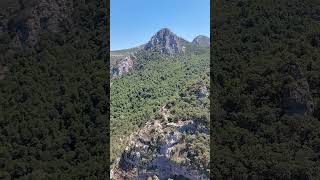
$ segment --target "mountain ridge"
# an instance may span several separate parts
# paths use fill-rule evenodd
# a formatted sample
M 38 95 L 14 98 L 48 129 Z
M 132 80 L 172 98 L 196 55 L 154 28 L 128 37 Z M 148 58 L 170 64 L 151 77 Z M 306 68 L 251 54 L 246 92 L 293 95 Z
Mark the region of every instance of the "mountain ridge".
M 177 35 L 168 28 L 162 28 L 153 35 L 148 42 L 138 46 L 130 48 L 124 49 L 114 50 L 110 51 L 110 55 L 113 56 L 113 55 L 115 56 L 123 53 L 125 54 L 129 52 L 135 52 L 139 50 L 145 49 L 145 46 L 149 43 L 152 38 L 153 37 L 160 33 L 164 31 L 168 31 L 169 33 L 175 35 L 173 36 L 177 36 L 180 39 L 186 43 L 190 45 L 200 45 L 192 42 L 195 42 L 197 38 L 202 37 L 200 38 L 205 38 L 209 40 L 209 44 L 210 42 L 210 38 L 204 35 L 197 35 L 191 42 L 185 39 L 184 38 Z M 210 47 L 208 46 L 207 46 L 205 47 Z
M 203 35 L 199 35 L 195 37 L 195 39 L 191 42 L 188 41 L 172 32 L 169 28 L 162 28 L 153 35 L 148 42 L 139 46 L 122 50 L 110 51 L 110 66 L 111 64 L 110 72 L 113 77 L 118 77 L 125 73 L 127 73 L 132 70 L 135 63 L 135 55 L 137 52 L 142 51 L 153 53 L 156 52 L 165 55 L 172 56 L 181 55 L 190 52 L 194 51 L 196 52 L 198 47 L 203 48 L 207 48 L 210 46 L 205 45 L 211 42 L 207 42 L 203 46 L 203 39 L 208 40 L 209 38 Z M 200 43 L 194 43 L 196 38 L 201 38 Z M 190 48 L 192 47 L 197 47 L 197 48 Z

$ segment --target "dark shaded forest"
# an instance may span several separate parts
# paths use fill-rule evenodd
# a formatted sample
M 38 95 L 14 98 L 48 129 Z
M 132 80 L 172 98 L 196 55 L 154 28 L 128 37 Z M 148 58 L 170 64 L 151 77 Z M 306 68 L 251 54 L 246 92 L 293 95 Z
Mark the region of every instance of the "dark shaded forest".
M 108 115 L 106 103 L 106 94 L 107 86 L 103 86 L 108 78 L 108 72 L 106 66 L 106 26 L 106 8 L 102 1 L 89 1 L 74 1 L 71 25 L 60 33 L 42 32 L 39 37 L 39 42 L 33 47 L 25 46 L 19 49 L 13 49 L 8 46 L 15 32 L 11 31 L 3 32 L 0 36 L 1 66 L 6 67 L 7 71 L 1 75 L 0 86 L 0 160 L 0 179 L 106 179 L 108 175 L 107 171 L 108 153 L 108 140 L 107 123 Z M 14 13 L 7 11 L 10 15 Z
M 211 174 L 213 179 L 320 179 L 320 98 L 319 94 L 320 84 L 320 38 L 320 1 L 312 0 L 262 0 L 258 1 L 248 0 L 229 0 L 227 1 L 217 1 L 213 4 L 212 33 L 211 80 L 212 84 L 211 95 Z

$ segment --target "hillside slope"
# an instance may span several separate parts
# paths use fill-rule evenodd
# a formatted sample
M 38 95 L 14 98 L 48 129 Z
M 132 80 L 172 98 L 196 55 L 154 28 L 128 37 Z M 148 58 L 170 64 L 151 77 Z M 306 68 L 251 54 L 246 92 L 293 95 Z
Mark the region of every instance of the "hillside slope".
M 73 1 L 59 0 L 10 0 L 11 4 L 1 1 L 0 28 L 0 138 L 1 149 L 0 179 L 108 179 L 106 165 L 109 155 L 106 150 L 108 146 L 108 137 L 106 136 L 108 115 L 106 103 L 106 93 L 104 85 L 108 76 L 106 69 L 104 49 L 105 19 L 106 7 L 98 1 L 83 1 L 72 4 Z M 72 26 L 68 26 L 68 22 L 72 22 Z
M 193 131 L 181 133 L 185 136 L 183 140 L 179 138 L 178 148 L 176 151 L 177 155 L 169 156 L 163 160 L 169 163 L 176 164 L 201 172 L 199 176 L 207 177 L 208 173 L 207 169 L 209 164 L 209 148 L 208 144 L 209 140 L 208 128 L 209 118 L 209 104 L 207 90 L 209 86 L 209 48 L 195 47 L 190 45 L 187 52 L 173 56 L 169 56 L 160 52 L 155 52 L 141 51 L 135 54 L 135 62 L 132 73 L 125 74 L 118 78 L 111 81 L 111 145 L 111 159 L 113 163 L 114 176 L 127 173 L 128 177 L 138 177 L 137 172 L 144 172 L 150 175 L 156 175 L 160 177 L 166 177 L 174 174 L 167 173 L 165 176 L 159 172 L 164 166 L 157 166 L 157 171 L 148 172 L 147 165 L 137 169 L 140 163 L 148 164 L 154 162 L 152 157 L 164 157 L 162 153 L 133 149 L 138 144 L 133 144 L 129 145 L 131 141 L 136 142 L 139 137 L 146 136 L 151 136 L 150 128 L 155 124 L 159 124 L 164 128 L 153 138 L 161 137 L 166 133 L 180 133 L 176 128 L 165 128 L 171 123 L 182 123 L 204 121 L 204 125 L 198 126 Z M 135 171 L 124 168 L 130 164 L 127 160 L 124 167 L 122 157 L 128 156 L 128 152 L 138 152 L 147 159 L 140 159 L 139 163 L 134 165 Z M 145 139 L 145 143 L 153 142 L 155 146 L 150 146 L 151 149 L 160 148 L 163 143 Z M 175 105 L 170 105 L 170 115 L 164 115 L 163 107 L 169 108 L 167 106 L 172 103 Z M 198 148 L 204 148 L 200 153 L 192 154 L 195 144 Z M 199 157 L 199 162 L 191 159 L 196 157 Z M 207 128 L 207 130 L 201 130 L 201 128 Z M 183 155 L 184 150 L 187 154 Z
M 145 44 L 132 48 L 122 50 L 112 51 L 110 53 L 110 73 L 113 78 L 119 77 L 124 74 L 131 72 L 135 63 L 136 54 L 144 51 L 152 53 L 154 52 L 163 55 L 171 56 L 175 56 L 183 54 L 197 53 L 200 54 L 205 52 L 209 47 L 209 38 L 202 36 L 197 36 L 192 43 L 187 41 L 181 37 L 180 37 L 167 28 L 162 28 L 151 37 L 149 41 Z
M 286 180 L 309 179 L 320 179 L 319 147 L 320 131 L 320 98 L 319 94 L 320 84 L 320 48 L 319 33 L 320 27 L 319 22 L 320 2 L 313 0 L 276 0 L 271 2 L 267 0 L 257 1 L 217 1 L 213 30 L 213 41 L 212 81 L 216 89 L 212 101 L 214 105 L 211 110 L 213 116 L 212 123 L 212 139 L 213 149 L 211 158 L 212 174 L 212 179 L 232 179 L 236 177 L 240 179 L 282 179 Z

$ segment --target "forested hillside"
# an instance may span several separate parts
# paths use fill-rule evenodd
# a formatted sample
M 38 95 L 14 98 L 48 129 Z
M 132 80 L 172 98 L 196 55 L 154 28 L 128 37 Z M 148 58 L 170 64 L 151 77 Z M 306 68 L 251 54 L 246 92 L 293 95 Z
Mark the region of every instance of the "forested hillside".
M 102 51 L 105 31 L 105 6 L 97 1 L 89 1 L 75 2 L 68 11 L 73 17 L 63 22 L 73 22 L 57 33 L 50 31 L 57 27 L 50 27 L 39 30 L 30 22 L 38 20 L 36 15 L 23 16 L 23 12 L 27 12 L 40 4 L 44 6 L 56 6 L 56 1 L 45 2 L 38 0 L 33 1 L 16 1 L 16 11 L 12 5 L 1 12 L 2 16 L 0 40 L 1 46 L 0 67 L 7 67 L 0 80 L 0 156 L 1 160 L 0 167 L 0 179 L 106 179 L 108 175 L 106 167 L 108 154 L 106 152 L 108 139 L 106 129 L 107 121 L 106 93 L 103 86 L 108 77 L 108 72 L 106 68 L 104 51 Z M 38 9 L 41 15 L 44 11 L 48 12 L 53 9 Z M 63 14 L 53 14 L 55 18 Z M 11 22 L 11 29 L 6 27 Z
M 280 0 L 242 1 L 231 0 L 215 2 L 213 25 L 212 67 L 211 72 L 212 81 L 215 88 L 211 100 L 213 105 L 211 111 L 213 119 L 211 119 L 212 125 L 211 138 L 213 148 L 211 152 L 211 167 L 212 178 L 219 179 L 320 179 L 320 172 L 319 145 L 320 139 L 320 98 L 319 94 L 320 84 L 320 59 L 319 39 L 320 26 L 319 22 L 320 12 L 320 2 L 315 0 Z
M 209 114 L 209 57 L 208 38 L 204 36 L 199 36 L 191 43 L 176 35 L 167 28 L 163 28 L 154 34 L 146 44 L 138 47 L 111 53 L 111 71 L 112 75 L 110 93 L 111 102 L 110 107 L 111 117 L 110 121 L 111 135 L 111 179 L 149 179 L 153 177 L 163 179 L 173 178 L 198 179 L 209 179 L 209 125 L 210 121 Z M 203 38 L 197 42 L 199 37 Z
M 134 71 L 119 78 L 111 81 L 111 103 L 110 107 L 111 113 L 111 154 L 111 161 L 115 160 L 120 154 L 126 145 L 126 137 L 139 128 L 143 127 L 146 122 L 154 117 L 163 105 L 171 99 L 175 99 L 180 94 L 185 92 L 186 86 L 188 83 L 199 80 L 203 80 L 208 82 L 209 66 L 209 50 L 203 49 L 204 53 L 198 55 L 192 54 L 181 55 L 174 57 L 167 56 L 156 53 L 142 52 L 137 54 L 137 60 Z

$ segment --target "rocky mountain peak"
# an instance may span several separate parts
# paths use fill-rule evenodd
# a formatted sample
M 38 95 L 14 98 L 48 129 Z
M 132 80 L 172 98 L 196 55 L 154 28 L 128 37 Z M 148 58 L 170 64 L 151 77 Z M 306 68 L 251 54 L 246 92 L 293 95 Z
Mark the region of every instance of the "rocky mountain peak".
M 156 33 L 164 33 L 173 34 L 169 28 L 163 28 Z
M 144 49 L 147 51 L 155 52 L 159 52 L 164 54 L 168 54 L 171 55 L 185 52 L 185 44 L 188 43 L 187 41 L 179 37 L 172 32 L 171 31 L 171 30 L 167 28 L 163 28 L 155 34 L 145 46 Z
M 193 41 L 192 40 L 192 44 L 201 46 L 206 47 L 210 47 L 210 38 L 207 37 L 202 35 L 198 35 L 200 36 L 195 37 Z

